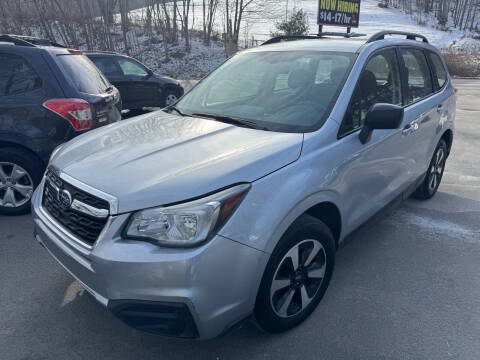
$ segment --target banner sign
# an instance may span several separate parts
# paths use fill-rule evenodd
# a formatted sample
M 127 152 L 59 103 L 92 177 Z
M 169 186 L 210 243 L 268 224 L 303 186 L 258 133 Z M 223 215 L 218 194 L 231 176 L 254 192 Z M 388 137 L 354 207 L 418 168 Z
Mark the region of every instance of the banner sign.
M 322 25 L 330 25 L 348 27 L 359 27 L 360 5 L 360 0 L 319 0 L 319 7 L 317 24 Z

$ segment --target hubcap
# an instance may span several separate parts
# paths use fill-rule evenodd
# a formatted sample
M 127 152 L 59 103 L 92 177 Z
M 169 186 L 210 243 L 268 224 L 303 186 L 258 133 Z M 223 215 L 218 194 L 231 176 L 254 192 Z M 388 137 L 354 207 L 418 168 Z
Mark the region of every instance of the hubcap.
M 286 318 L 299 314 L 314 298 L 322 284 L 325 275 L 326 265 L 326 256 L 325 249 L 319 241 L 312 239 L 308 239 L 299 243 L 289 250 L 280 263 L 274 275 L 270 291 L 270 298 L 272 307 L 274 311 L 279 317 Z
M 434 159 L 431 166 L 429 173 L 429 188 L 430 192 L 434 192 L 437 188 L 441 180 L 443 174 L 445 157 L 445 153 L 443 148 L 439 148 L 434 156 Z
M 170 106 L 176 103 L 178 99 L 176 95 L 173 94 L 169 94 L 166 99 L 166 106 Z
M 21 206 L 25 204 L 31 199 L 33 192 L 33 182 L 31 177 L 25 169 L 16 164 L 8 162 L 0 162 L 0 206 L 13 208 Z

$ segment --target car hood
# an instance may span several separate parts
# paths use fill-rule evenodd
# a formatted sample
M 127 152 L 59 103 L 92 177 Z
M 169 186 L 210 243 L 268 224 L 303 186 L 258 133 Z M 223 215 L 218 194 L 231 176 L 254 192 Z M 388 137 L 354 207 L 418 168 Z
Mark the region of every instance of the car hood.
M 164 75 L 156 74 L 156 73 L 154 74 L 157 79 L 163 81 L 163 82 L 172 84 L 177 85 L 179 84 L 179 81 L 173 78 Z
M 52 160 L 51 165 L 85 184 L 114 196 L 118 199 L 118 213 L 128 212 L 145 208 L 169 204 L 195 198 L 240 182 L 252 182 L 298 159 L 302 150 L 303 134 L 277 133 L 240 127 L 212 120 L 179 116 L 158 111 L 152 113 L 103 127 L 80 136 L 65 144 Z

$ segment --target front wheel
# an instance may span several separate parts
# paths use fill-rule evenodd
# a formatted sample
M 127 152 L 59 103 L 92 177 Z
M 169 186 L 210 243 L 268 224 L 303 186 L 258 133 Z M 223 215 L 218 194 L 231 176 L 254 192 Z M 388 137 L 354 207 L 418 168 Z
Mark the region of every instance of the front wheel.
M 254 310 L 255 318 L 260 327 L 269 332 L 282 332 L 288 330 L 304 321 L 315 309 L 324 295 L 328 286 L 333 272 L 335 260 L 335 241 L 329 228 L 322 222 L 315 218 L 308 215 L 303 215 L 295 221 L 282 238 L 272 254 L 262 279 Z
M 31 198 L 34 190 L 41 180 L 43 169 L 38 159 L 23 149 L 9 148 L 4 148 L 0 150 L 0 214 L 5 215 L 17 215 L 25 213 L 29 211 Z
M 166 89 L 163 98 L 164 106 L 166 107 L 174 105 L 178 100 L 179 98 L 178 93 L 174 90 L 170 89 Z
M 425 177 L 424 181 L 414 193 L 411 197 L 422 200 L 426 200 L 432 198 L 436 193 L 442 180 L 446 162 L 447 154 L 447 146 L 445 141 L 442 138 L 437 146 L 437 147 L 431 160 L 429 168 Z

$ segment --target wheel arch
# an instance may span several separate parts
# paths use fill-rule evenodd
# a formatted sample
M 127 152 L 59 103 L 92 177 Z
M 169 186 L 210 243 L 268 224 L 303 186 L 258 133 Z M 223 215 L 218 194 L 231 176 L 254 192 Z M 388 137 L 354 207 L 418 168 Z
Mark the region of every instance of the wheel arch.
M 178 87 L 173 84 L 166 84 L 164 87 L 164 93 L 166 93 L 166 92 L 171 90 L 172 91 L 179 95 L 179 97 L 181 96 Z
M 447 146 L 447 155 L 450 155 L 451 149 L 453 142 L 453 132 L 451 129 L 447 129 L 443 134 L 441 138 L 442 139 L 446 142 Z
M 22 144 L 12 141 L 0 140 L 0 150 L 6 148 L 11 148 L 20 149 L 29 153 L 34 157 L 44 166 L 46 165 L 44 160 L 31 148 Z
M 331 231 L 334 237 L 337 248 L 339 243 L 342 227 L 342 219 L 340 211 L 338 207 L 332 202 L 328 201 L 324 201 L 317 204 L 308 209 L 305 213 L 323 222 Z

